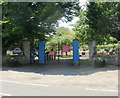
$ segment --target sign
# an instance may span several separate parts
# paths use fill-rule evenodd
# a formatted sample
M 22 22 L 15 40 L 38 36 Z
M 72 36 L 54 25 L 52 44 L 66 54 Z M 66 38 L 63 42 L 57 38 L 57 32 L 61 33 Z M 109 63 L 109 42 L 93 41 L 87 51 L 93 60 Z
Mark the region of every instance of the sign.
M 55 51 L 51 51 L 50 50 L 49 55 L 54 55 L 55 53 Z
M 62 52 L 70 52 L 70 47 L 71 46 L 66 45 L 62 46 Z

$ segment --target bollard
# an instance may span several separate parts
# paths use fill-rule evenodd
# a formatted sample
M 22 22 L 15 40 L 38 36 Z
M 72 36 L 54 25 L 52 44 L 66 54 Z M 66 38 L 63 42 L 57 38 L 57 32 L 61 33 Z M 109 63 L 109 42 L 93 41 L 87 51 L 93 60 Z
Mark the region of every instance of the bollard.
M 73 43 L 73 65 L 79 65 L 80 60 L 79 59 L 79 41 L 78 40 L 74 40 Z
M 45 45 L 45 41 L 39 41 L 39 62 L 40 64 L 44 64 L 45 62 L 45 52 L 44 54 L 45 50 L 44 52 Z

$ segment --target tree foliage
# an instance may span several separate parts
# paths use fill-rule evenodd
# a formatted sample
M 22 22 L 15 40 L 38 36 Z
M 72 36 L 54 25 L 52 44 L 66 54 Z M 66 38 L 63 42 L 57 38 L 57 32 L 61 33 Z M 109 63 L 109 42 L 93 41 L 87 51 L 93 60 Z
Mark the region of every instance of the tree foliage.
M 93 32 L 97 32 L 99 35 L 103 35 L 102 34 L 106 36 L 107 35 L 109 34 L 114 37 L 118 40 L 120 40 L 119 36 L 120 32 L 119 33 L 120 29 L 120 2 L 90 2 L 87 7 L 88 7 L 88 11 L 87 15 L 88 21 L 89 19 L 88 23 L 90 27 L 91 29 L 92 27 Z M 96 33 L 95 33 L 91 36 L 95 36 Z M 115 32 L 114 33 L 114 34 L 111 33 Z
M 91 38 L 90 34 L 89 33 L 90 29 L 88 23 L 87 24 L 87 19 L 86 15 L 87 11 L 82 9 L 81 9 L 78 14 L 79 16 L 78 17 L 80 18 L 79 21 L 78 20 L 76 24 L 74 24 L 74 27 L 76 28 L 72 29 L 76 32 L 76 39 L 78 39 L 79 40 L 81 44 L 86 44 L 89 38 Z
M 85 9 L 81 9 L 79 12 L 79 16 L 80 20 L 75 25 L 75 29 L 74 29 L 77 33 L 78 38 L 82 41 L 82 42 L 87 43 L 88 39 L 97 40 L 98 44 L 100 44 L 101 42 L 101 44 L 106 42 L 109 43 L 111 38 L 114 39 L 111 37 L 113 37 L 118 40 L 120 40 L 119 37 L 120 39 L 120 31 L 119 33 L 120 29 L 120 2 L 90 2 L 87 4 L 86 11 Z
M 71 45 L 73 40 L 73 38 L 74 40 L 76 36 L 74 31 L 67 29 L 69 28 L 60 27 L 58 28 L 57 28 L 55 33 L 52 37 L 51 36 L 49 41 L 48 39 L 48 45 L 57 45 L 59 44 L 64 45 Z
M 23 41 L 24 40 L 29 40 L 34 41 L 34 39 L 45 40 L 45 34 L 49 34 L 54 31 L 57 25 L 57 19 L 58 21 L 61 17 L 65 17 L 67 20 L 71 20 L 74 15 L 77 14 L 72 10 L 77 10 L 78 8 L 78 3 L 76 2 L 67 2 L 69 3 L 61 2 L 45 2 L 47 3 L 43 2 L 5 2 L 7 3 L 3 3 L 2 9 L 3 8 L 2 16 L 4 21 L 8 23 L 3 23 L 3 47 L 9 47 L 16 44 L 17 45 Z

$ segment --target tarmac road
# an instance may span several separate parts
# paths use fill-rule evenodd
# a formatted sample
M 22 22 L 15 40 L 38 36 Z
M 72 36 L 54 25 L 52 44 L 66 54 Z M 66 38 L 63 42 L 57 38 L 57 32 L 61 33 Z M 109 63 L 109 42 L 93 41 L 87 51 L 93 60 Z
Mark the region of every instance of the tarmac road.
M 114 90 L 106 90 L 98 89 L 84 88 L 74 87 L 60 86 L 56 86 L 42 85 L 38 84 L 24 83 L 10 81 L 6 81 L 0 80 L 0 83 L 2 83 L 2 92 L 0 92 L 0 96 L 118 96 L 118 91 Z

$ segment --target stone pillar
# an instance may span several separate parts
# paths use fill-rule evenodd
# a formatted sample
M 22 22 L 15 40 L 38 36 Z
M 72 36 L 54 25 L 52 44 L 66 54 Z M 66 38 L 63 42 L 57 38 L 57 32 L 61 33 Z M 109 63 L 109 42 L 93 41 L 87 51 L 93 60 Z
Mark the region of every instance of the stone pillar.
M 120 40 L 118 43 L 118 65 L 120 65 Z
M 30 63 L 30 41 L 27 41 L 27 40 L 23 42 L 23 50 L 25 57 L 26 62 L 24 63 Z
M 89 48 L 89 58 L 91 61 L 93 57 L 96 53 L 96 41 L 94 40 L 90 40 L 88 44 Z

